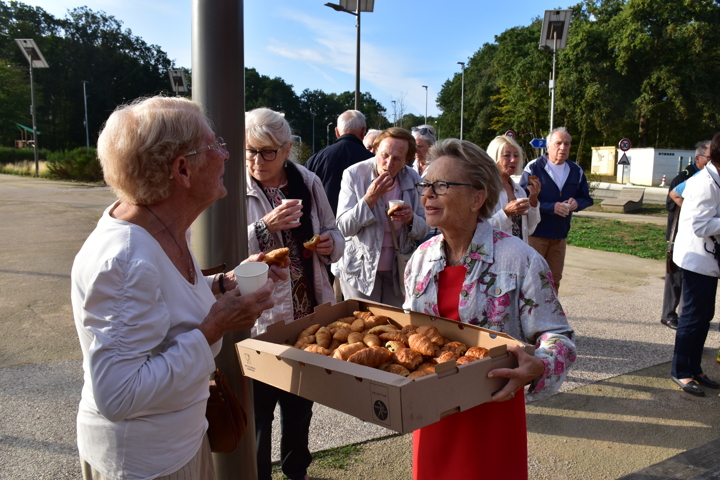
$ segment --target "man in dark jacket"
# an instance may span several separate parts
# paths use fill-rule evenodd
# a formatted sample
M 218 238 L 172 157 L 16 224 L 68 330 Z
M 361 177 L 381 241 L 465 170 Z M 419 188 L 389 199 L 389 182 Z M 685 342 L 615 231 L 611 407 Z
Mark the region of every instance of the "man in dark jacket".
M 594 200 L 590 197 L 588 182 L 581 168 L 574 162 L 568 160 L 572 138 L 563 126 L 553 130 L 547 138 L 547 154 L 528 163 L 521 177 L 520 184 L 523 188 L 527 187 L 529 175 L 533 175 L 539 178 L 542 188 L 538 198 L 540 204 L 541 220 L 533 233 L 529 238 L 529 244 L 543 256 L 549 265 L 556 289 L 559 290 L 564 264 L 566 248 L 566 240 L 571 224 L 572 212 L 582 210 L 592 205 Z
M 666 208 L 668 212 L 666 238 L 670 242 L 674 242 L 676 231 L 675 217 L 679 217 L 682 199 L 674 200 L 670 194 L 676 187 L 704 168 L 710 158 L 707 154 L 711 141 L 701 141 L 696 144 L 695 157 L 695 164 L 690 165 L 679 173 L 671 182 L 666 200 Z M 661 315 L 661 323 L 672 329 L 677 329 L 678 321 L 677 311 L 681 304 L 682 281 L 680 269 L 676 267 L 673 272 L 666 272 L 664 288 L 663 304 Z
M 334 213 L 337 214 L 337 207 L 343 173 L 345 169 L 363 160 L 373 157 L 373 153 L 366 149 L 362 141 L 365 135 L 366 127 L 365 119 L 362 113 L 356 110 L 347 110 L 339 116 L 335 130 L 337 141 L 309 158 L 305 166 L 321 179 L 330 204 Z

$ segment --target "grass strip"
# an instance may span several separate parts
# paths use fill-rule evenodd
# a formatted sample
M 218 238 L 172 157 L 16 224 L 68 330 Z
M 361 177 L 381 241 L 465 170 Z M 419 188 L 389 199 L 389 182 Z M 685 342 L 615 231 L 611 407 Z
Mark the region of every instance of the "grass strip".
M 665 238 L 665 226 L 647 223 L 625 222 L 615 220 L 599 218 L 583 218 L 573 217 L 570 231 L 567 240 L 568 245 L 605 251 L 623 253 L 639 257 L 660 260 L 664 259 L 667 245 Z
M 362 446 L 359 444 L 342 446 L 316 452 L 312 454 L 313 462 L 316 466 L 332 469 L 344 470 L 352 463 L 357 462 L 357 456 L 362 452 Z M 274 475 L 280 474 L 280 479 L 288 479 L 282 474 L 280 462 L 273 464 L 272 470 Z

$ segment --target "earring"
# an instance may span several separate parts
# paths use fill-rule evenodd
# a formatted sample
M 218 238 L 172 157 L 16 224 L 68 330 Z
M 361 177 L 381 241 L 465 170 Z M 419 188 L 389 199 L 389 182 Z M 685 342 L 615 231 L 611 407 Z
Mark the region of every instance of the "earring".
M 474 212 L 477 210 L 475 209 L 477 208 L 473 207 L 470 209 Z

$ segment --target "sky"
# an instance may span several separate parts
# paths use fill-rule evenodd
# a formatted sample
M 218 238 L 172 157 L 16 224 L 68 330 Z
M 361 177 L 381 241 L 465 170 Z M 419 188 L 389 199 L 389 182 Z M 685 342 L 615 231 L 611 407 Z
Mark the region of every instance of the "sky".
M 461 71 L 460 62 L 465 62 L 486 43 L 494 43 L 495 36 L 512 27 L 528 25 L 535 17 L 542 17 L 546 9 L 569 8 L 562 0 L 376 0 L 373 12 L 361 13 L 361 92 L 368 92 L 386 108 L 391 122 L 393 113 L 392 101 L 405 104 L 405 112 L 423 116 L 427 105 L 427 116 L 440 115 L 435 99 L 445 82 Z M 331 0 L 245 0 L 244 5 L 244 38 L 246 67 L 255 67 L 260 74 L 284 79 L 299 95 L 305 88 L 332 93 L 355 91 L 356 19 L 350 14 L 336 11 L 324 5 Z M 28 0 L 24 3 L 42 8 L 56 17 L 63 18 L 70 9 L 85 6 L 94 11 L 103 11 L 121 21 L 124 27 L 149 44 L 158 45 L 178 67 L 191 67 L 191 0 Z

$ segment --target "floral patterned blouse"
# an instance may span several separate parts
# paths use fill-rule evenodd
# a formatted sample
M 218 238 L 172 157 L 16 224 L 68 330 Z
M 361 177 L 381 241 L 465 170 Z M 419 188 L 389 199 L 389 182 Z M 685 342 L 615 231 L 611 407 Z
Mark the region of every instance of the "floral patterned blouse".
M 465 282 L 461 291 L 458 309 L 463 322 L 508 334 L 535 346 L 535 356 L 545 363 L 545 373 L 533 382 L 530 388 L 530 397 L 536 399 L 544 398 L 556 392 L 565 379 L 570 368 L 576 359 L 574 335 L 556 295 L 550 271 L 546 262 L 534 249 L 516 237 L 492 228 L 486 221 L 480 219 L 467 253 L 463 260 L 466 269 Z M 432 315 L 439 315 L 437 302 L 439 273 L 446 268 L 444 238 L 442 234 L 425 242 L 417 249 L 407 266 L 404 278 L 407 295 L 403 308 Z

